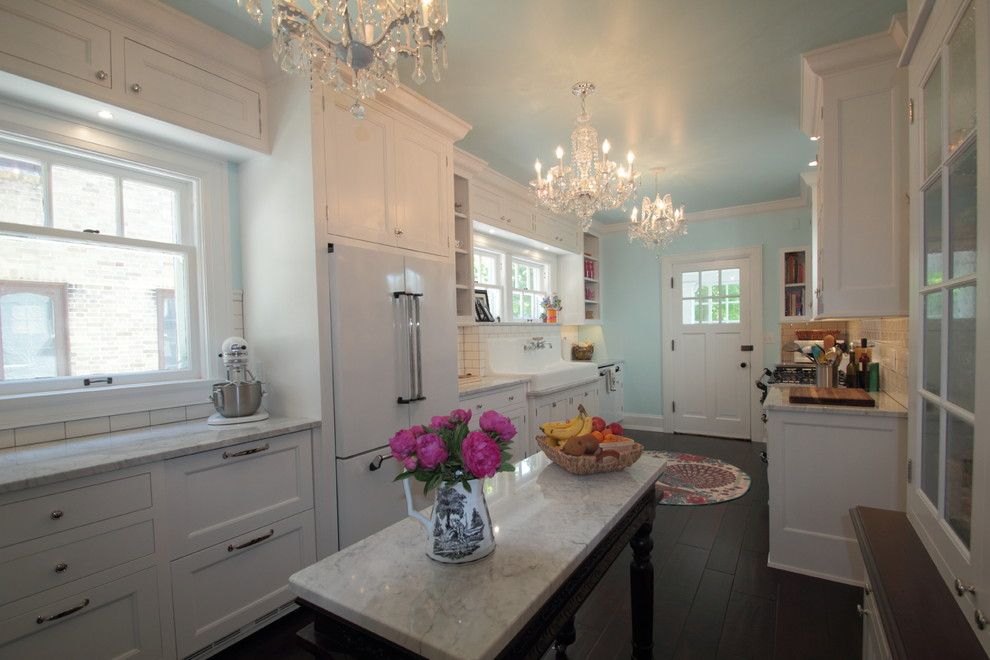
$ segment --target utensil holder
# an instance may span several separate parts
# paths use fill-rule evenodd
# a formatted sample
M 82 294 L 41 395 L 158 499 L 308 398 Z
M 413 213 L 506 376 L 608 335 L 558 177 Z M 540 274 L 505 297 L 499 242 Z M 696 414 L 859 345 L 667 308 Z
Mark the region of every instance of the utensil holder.
M 815 365 L 816 373 L 816 387 L 836 387 L 838 382 L 838 371 L 836 362 Z

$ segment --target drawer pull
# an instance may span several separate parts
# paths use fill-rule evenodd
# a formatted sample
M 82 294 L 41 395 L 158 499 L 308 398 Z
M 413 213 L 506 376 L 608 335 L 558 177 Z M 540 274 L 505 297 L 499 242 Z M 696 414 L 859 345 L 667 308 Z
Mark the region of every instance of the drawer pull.
M 41 616 L 37 617 L 36 622 L 38 625 L 51 621 L 57 620 L 78 612 L 90 604 L 90 600 L 87 598 L 80 604 L 56 614 L 47 616 Z
M 266 443 L 265 445 L 232 453 L 226 452 L 226 451 L 222 454 L 222 458 L 226 459 L 245 456 L 265 451 L 269 449 L 270 445 Z
M 95 75 L 96 79 L 102 81 L 107 80 L 108 76 L 108 74 L 103 70 L 98 70 Z
M 53 520 L 58 520 L 62 518 L 64 514 L 62 510 L 55 510 L 51 512 L 50 517 Z
M 270 529 L 269 532 L 263 535 L 236 546 L 232 544 L 228 545 L 227 551 L 231 552 L 249 547 L 266 540 L 274 535 L 274 529 Z
M 480 410 L 483 408 L 483 404 L 477 404 L 475 407 L 475 409 Z
M 509 401 L 513 401 L 515 398 L 515 396 L 513 395 L 511 395 L 507 397 Z
M 68 564 L 64 562 L 60 562 L 55 565 L 54 570 L 57 573 L 61 573 L 65 572 L 68 568 Z

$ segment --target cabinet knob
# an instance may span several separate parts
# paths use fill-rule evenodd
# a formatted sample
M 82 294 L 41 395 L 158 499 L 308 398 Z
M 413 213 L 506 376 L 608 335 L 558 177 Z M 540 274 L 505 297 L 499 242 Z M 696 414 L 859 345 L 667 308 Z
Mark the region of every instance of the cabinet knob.
M 869 615 L 870 614 L 869 610 L 866 609 L 861 606 L 863 605 L 857 604 L 856 607 L 857 614 L 861 617 L 864 617 Z
M 960 579 L 956 578 L 954 581 L 954 587 L 957 595 L 961 597 L 967 593 L 974 595 L 976 594 L 976 589 L 974 585 L 967 585 L 962 583 Z
M 741 368 L 746 368 L 748 365 L 748 363 L 746 362 L 741 362 L 740 365 Z
M 513 396 L 515 395 L 511 395 L 507 397 L 509 401 L 513 401 L 515 397 Z
M 981 609 L 976 609 L 974 613 L 974 617 L 977 627 L 981 630 L 987 629 L 986 628 L 988 621 L 987 617 L 983 613 Z
M 395 229 L 394 230 L 394 234 L 398 236 L 403 234 L 404 233 L 402 229 L 397 228 Z
M 54 570 L 57 573 L 62 573 L 68 569 L 68 564 L 64 562 L 60 562 L 55 565 Z
M 108 79 L 108 75 L 106 71 L 101 69 L 96 72 L 95 76 L 97 80 L 103 81 Z
M 57 520 L 62 518 L 64 514 L 62 510 L 55 510 L 50 513 L 50 518 L 53 520 Z
M 140 93 L 142 90 L 141 84 L 135 83 L 130 86 L 131 91 L 134 93 Z

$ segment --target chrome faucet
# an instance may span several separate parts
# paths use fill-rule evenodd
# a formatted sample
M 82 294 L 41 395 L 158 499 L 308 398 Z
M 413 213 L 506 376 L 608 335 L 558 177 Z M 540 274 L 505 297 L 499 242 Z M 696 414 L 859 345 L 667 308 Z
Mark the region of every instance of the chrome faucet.
M 523 347 L 525 352 L 526 351 L 538 350 L 546 348 L 552 348 L 552 343 L 544 339 L 544 337 L 534 337 Z

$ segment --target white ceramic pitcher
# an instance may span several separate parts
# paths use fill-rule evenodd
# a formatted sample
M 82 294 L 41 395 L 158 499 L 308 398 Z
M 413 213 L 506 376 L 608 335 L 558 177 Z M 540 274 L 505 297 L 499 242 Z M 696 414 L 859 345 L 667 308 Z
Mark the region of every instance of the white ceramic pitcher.
M 409 515 L 422 523 L 427 530 L 426 553 L 428 557 L 438 562 L 455 564 L 471 562 L 487 556 L 495 550 L 495 544 L 490 516 L 483 490 L 483 480 L 469 480 L 470 492 L 459 483 L 452 485 L 442 484 L 436 490 L 435 502 L 429 519 L 414 509 L 409 480 L 404 478 L 403 483 Z

